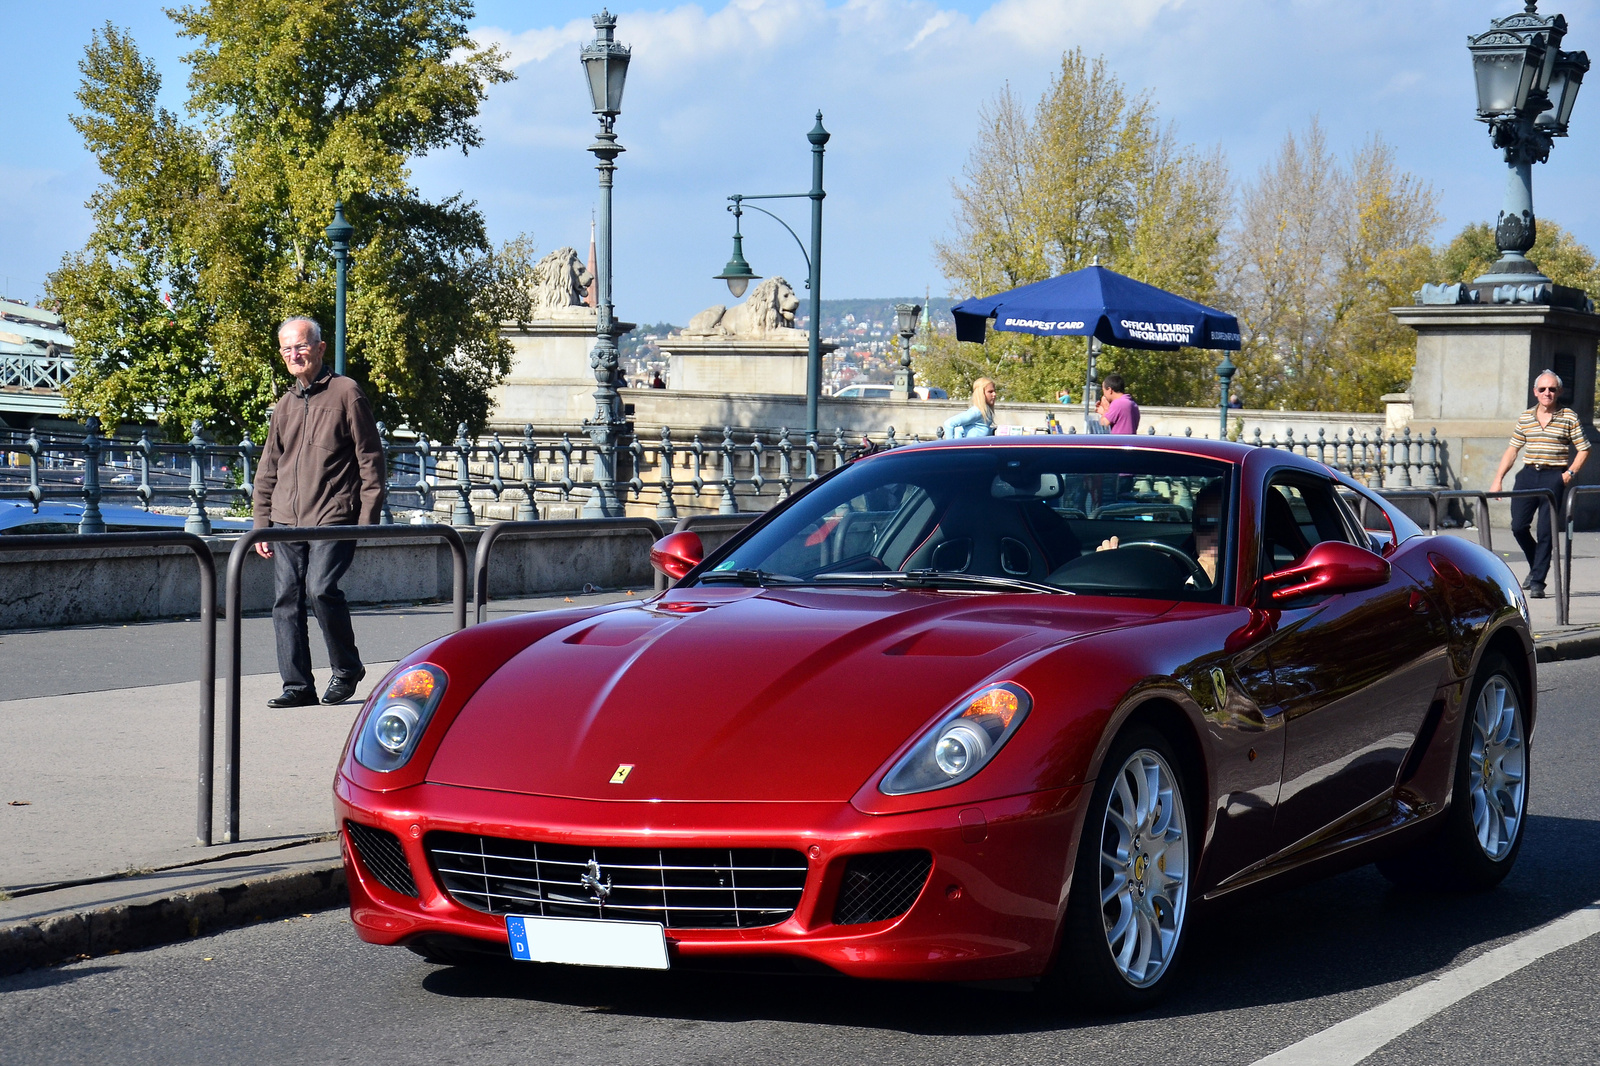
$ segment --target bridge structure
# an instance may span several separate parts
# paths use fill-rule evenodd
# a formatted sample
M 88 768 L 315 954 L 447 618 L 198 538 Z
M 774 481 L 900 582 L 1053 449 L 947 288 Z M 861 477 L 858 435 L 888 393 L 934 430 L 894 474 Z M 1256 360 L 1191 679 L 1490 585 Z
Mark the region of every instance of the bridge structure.
M 60 418 L 64 407 L 62 388 L 75 372 L 74 339 L 66 332 L 61 316 L 50 311 L 7 299 L 0 299 L 0 421 L 18 428 L 37 423 L 40 418 L 51 419 Z

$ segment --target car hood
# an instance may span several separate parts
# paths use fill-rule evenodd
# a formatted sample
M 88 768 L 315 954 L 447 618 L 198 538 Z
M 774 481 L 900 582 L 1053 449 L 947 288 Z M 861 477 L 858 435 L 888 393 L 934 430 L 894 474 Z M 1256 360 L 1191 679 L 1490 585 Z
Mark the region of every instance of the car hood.
M 471 696 L 445 735 L 426 775 L 434 783 L 595 800 L 738 801 L 847 801 L 885 760 L 932 718 L 1013 660 L 1051 644 L 1157 617 L 1173 604 L 1092 597 L 978 596 L 918 591 L 692 588 L 646 604 L 588 618 L 548 635 L 513 657 Z

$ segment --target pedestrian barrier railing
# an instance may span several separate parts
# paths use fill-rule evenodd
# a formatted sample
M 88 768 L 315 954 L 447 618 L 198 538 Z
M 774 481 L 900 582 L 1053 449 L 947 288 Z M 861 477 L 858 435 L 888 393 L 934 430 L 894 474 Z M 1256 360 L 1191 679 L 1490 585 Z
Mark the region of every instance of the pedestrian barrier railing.
M 435 539 L 444 541 L 453 553 L 452 583 L 455 629 L 466 628 L 468 563 L 463 541 L 454 528 L 442 525 L 420 526 L 377 526 L 261 527 L 246 531 L 232 547 L 227 567 L 224 611 L 229 631 L 229 658 L 226 679 L 225 716 L 225 806 L 227 823 L 222 840 L 230 843 L 240 840 L 240 786 L 243 565 L 258 543 L 363 540 L 389 541 Z
M 1564 501 L 1562 529 L 1560 559 L 1565 563 L 1565 579 L 1557 589 L 1560 600 L 1560 624 L 1570 624 L 1566 621 L 1570 616 L 1570 601 L 1572 594 L 1572 545 L 1574 513 L 1574 505 L 1579 496 L 1600 495 L 1600 485 L 1573 485 L 1567 488 Z
M 1478 504 L 1474 517 L 1479 544 L 1487 550 L 1493 551 L 1492 530 L 1489 518 L 1489 500 L 1539 499 L 1539 506 L 1551 520 L 1552 542 L 1551 572 L 1554 580 L 1558 625 L 1569 625 L 1571 569 L 1570 546 L 1570 525 L 1571 503 L 1576 493 L 1586 490 L 1600 492 L 1600 486 L 1574 487 L 1568 491 L 1565 510 L 1557 510 L 1561 503 L 1552 489 L 1516 489 L 1493 492 L 1471 489 L 1435 489 L 1383 490 L 1379 493 L 1387 500 L 1398 502 L 1407 499 L 1426 499 L 1429 507 L 1429 534 L 1438 534 L 1443 504 L 1451 500 L 1469 500 Z M 1554 535 L 1562 514 L 1568 515 L 1568 535 L 1564 538 Z
M 71 555 L 106 548 L 133 547 L 182 547 L 193 552 L 199 567 L 200 613 L 202 640 L 202 665 L 199 680 L 199 727 L 196 832 L 197 842 L 206 847 L 212 843 L 213 771 L 215 724 L 216 623 L 216 576 L 215 563 L 210 547 L 195 534 L 174 530 L 85 534 L 16 535 L 0 537 L 0 554 L 32 551 Z
M 664 536 L 662 528 L 656 521 L 646 518 L 616 518 L 612 519 L 594 519 L 496 522 L 487 526 L 478 541 L 473 567 L 473 593 L 476 625 L 486 622 L 489 599 L 489 571 L 492 549 L 502 536 L 510 535 L 519 539 L 556 537 L 577 532 L 599 533 L 640 531 L 650 534 L 652 543 Z

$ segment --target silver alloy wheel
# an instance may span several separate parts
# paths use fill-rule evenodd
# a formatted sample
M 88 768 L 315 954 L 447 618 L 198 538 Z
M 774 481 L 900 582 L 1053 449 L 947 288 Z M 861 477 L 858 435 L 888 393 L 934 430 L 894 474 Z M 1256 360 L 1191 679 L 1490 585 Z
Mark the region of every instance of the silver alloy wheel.
M 1135 751 L 1121 768 L 1108 798 L 1101 834 L 1100 875 L 1100 903 L 1106 938 L 1114 963 L 1126 981 L 1139 988 L 1157 982 L 1169 966 L 1181 934 L 1186 912 L 1189 853 L 1184 806 L 1178 793 L 1176 776 L 1161 754 L 1149 749 Z
M 1511 851 L 1523 820 L 1526 792 L 1526 753 L 1520 709 L 1515 691 L 1503 676 L 1496 674 L 1482 687 L 1474 708 L 1468 770 L 1473 824 L 1479 846 L 1490 860 L 1499 861 Z

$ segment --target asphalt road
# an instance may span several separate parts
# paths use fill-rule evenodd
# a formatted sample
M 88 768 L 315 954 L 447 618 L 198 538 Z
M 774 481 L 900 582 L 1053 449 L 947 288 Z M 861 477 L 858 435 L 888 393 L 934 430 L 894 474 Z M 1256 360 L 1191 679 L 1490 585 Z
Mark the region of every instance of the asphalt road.
M 1438 988 L 1430 979 L 1490 962 L 1532 930 L 1600 899 L 1600 729 L 1593 695 L 1600 690 L 1600 659 L 1541 668 L 1541 719 L 1535 736 L 1532 810 L 1518 867 L 1498 891 L 1473 897 L 1396 892 L 1370 868 L 1214 909 L 1199 928 L 1180 985 L 1157 1012 L 1113 1019 L 1091 1017 L 1021 987 L 871 984 L 840 979 L 566 970 L 509 964 L 471 969 L 433 966 L 401 949 L 376 948 L 357 941 L 342 911 L 258 925 L 161 949 L 101 958 L 0 980 L 0 1061 L 10 1064 L 95 1062 L 232 1063 L 312 1062 L 525 1064 L 876 1062 L 880 1063 L 1252 1063 L 1371 1010 Z M 1600 1062 L 1599 935 L 1544 955 L 1403 1031 L 1365 1061 L 1384 1064 Z

